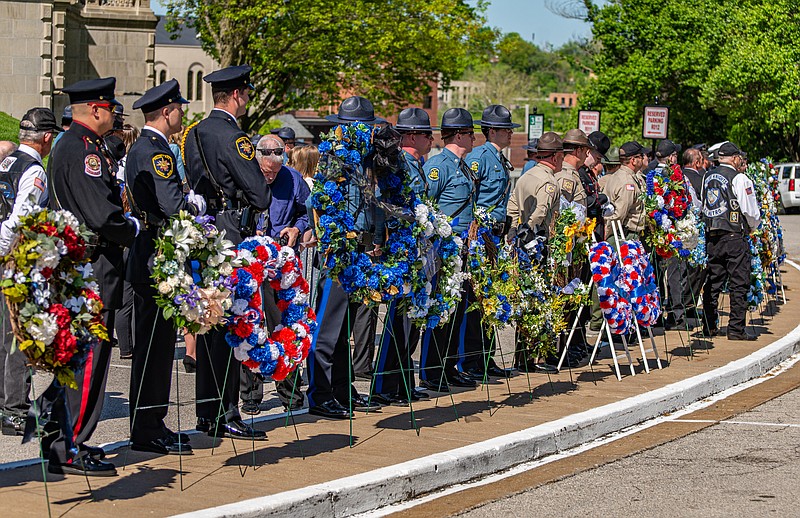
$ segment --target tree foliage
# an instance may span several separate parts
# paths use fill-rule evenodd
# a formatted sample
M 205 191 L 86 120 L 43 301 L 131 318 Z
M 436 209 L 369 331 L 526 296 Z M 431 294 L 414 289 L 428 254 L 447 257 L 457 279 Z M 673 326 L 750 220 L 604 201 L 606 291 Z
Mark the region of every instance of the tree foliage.
M 253 79 L 257 89 L 243 123 L 245 128 L 260 127 L 270 116 L 287 110 L 336 104 L 343 92 L 363 95 L 378 103 L 386 103 L 382 111 L 390 111 L 413 102 L 420 102 L 430 89 L 429 83 L 441 79 L 446 83 L 461 73 L 469 56 L 488 52 L 496 33 L 484 27 L 484 1 L 470 2 L 462 0 L 352 0 L 346 2 L 328 0 L 167 0 L 166 4 L 173 29 L 182 19 L 197 28 L 203 48 L 223 66 L 246 63 L 254 67 Z
M 670 107 L 670 138 L 683 143 L 712 142 L 730 139 L 761 156 L 800 158 L 800 133 L 798 129 L 800 110 L 800 53 L 794 43 L 800 35 L 800 17 L 795 0 L 610 0 L 600 5 L 584 0 L 587 20 L 591 22 L 596 51 L 594 69 L 596 80 L 589 83 L 582 98 L 603 110 L 602 127 L 617 141 L 641 138 L 643 106 L 658 98 L 661 103 Z

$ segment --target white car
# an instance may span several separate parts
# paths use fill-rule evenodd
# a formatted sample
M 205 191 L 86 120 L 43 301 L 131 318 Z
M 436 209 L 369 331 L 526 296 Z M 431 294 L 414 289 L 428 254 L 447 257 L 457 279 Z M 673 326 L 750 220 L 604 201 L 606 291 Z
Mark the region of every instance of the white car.
M 774 165 L 778 173 L 779 183 L 779 190 L 783 207 L 787 213 L 797 212 L 800 207 L 800 163 L 783 163 Z

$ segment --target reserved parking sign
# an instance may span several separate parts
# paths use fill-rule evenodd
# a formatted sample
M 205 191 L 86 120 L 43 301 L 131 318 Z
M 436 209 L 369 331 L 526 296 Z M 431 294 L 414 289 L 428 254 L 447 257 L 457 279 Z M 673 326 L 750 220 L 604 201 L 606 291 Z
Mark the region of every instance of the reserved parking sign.
M 668 124 L 669 108 L 665 106 L 645 106 L 643 120 L 643 139 L 664 139 L 668 138 Z

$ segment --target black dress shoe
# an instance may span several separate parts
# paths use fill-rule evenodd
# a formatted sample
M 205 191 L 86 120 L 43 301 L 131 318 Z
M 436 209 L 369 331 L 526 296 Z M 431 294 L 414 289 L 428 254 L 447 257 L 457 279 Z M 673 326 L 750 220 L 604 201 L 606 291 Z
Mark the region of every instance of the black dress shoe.
M 173 440 L 172 436 L 168 435 L 145 443 L 132 443 L 131 450 L 152 453 L 163 455 L 193 455 L 192 447 L 185 443 L 179 443 Z
M 242 404 L 241 408 L 241 412 L 248 415 L 257 415 L 261 413 L 261 410 L 258 403 L 254 401 L 247 401 Z
M 180 441 L 180 442 L 185 444 L 190 442 L 190 438 L 188 434 L 182 432 L 178 433 L 171 430 L 165 426 L 163 428 L 166 435 L 168 435 L 176 442 Z
M 25 424 L 25 420 L 23 417 L 16 415 L 8 415 L 2 417 L 2 435 L 19 436 L 24 435 Z
M 384 406 L 408 406 L 409 400 L 397 394 L 375 394 L 370 397 L 372 401 Z
M 117 472 L 113 464 L 95 459 L 87 455 L 76 459 L 71 463 L 60 464 L 51 462 L 48 463 L 48 472 L 52 474 L 58 474 L 62 475 L 69 474 L 91 476 L 116 476 Z
M 702 331 L 702 335 L 708 337 L 716 337 L 719 333 L 719 329 L 717 328 L 711 328 L 711 329 L 705 326 L 703 326 Z
M 546 363 L 537 363 L 532 366 L 532 371 L 535 372 L 554 374 L 557 374 L 559 371 L 557 367 L 553 365 Z
M 79 444 L 79 451 L 86 452 L 87 455 L 97 460 L 101 460 L 105 458 L 106 454 L 102 448 L 98 447 L 89 446 L 84 444 Z
M 208 432 L 211 428 L 212 424 L 212 420 L 207 418 L 197 417 L 197 423 L 195 429 L 201 432 Z
M 221 438 L 225 437 L 229 438 L 247 440 L 256 440 L 258 441 L 267 440 L 266 432 L 254 429 L 240 419 L 236 419 L 225 423 L 218 423 L 216 428 L 213 428 L 208 431 L 208 435 L 212 437 Z
M 196 373 L 196 360 L 190 356 L 185 356 L 182 361 L 186 373 Z
M 425 380 L 420 381 L 420 386 L 425 389 L 435 392 L 439 392 L 446 393 L 450 392 L 448 385 L 445 381 L 440 384 L 432 382 Z
M 430 395 L 428 393 L 414 389 L 412 389 L 410 394 L 411 396 L 411 400 L 413 401 L 426 400 L 430 399 Z
M 373 399 L 371 401 L 369 398 L 359 394 L 352 398 L 351 401 L 353 410 L 364 412 L 371 412 L 376 411 L 380 409 L 382 405 Z
M 447 375 L 447 384 L 451 386 L 466 388 L 473 388 L 477 387 L 477 382 L 465 376 L 458 372 Z
M 491 365 L 487 370 L 488 374 L 493 377 L 508 378 L 513 377 L 513 369 L 503 369 L 496 365 Z
M 676 330 L 674 329 L 680 330 L 686 328 L 686 323 L 684 319 L 676 320 L 668 318 L 665 323 L 665 329 L 668 330 Z
M 746 333 L 727 332 L 727 339 L 733 341 L 755 341 L 759 338 L 755 335 L 751 335 L 745 332 Z
M 352 415 L 348 409 L 344 407 L 336 400 L 332 399 L 321 404 L 309 407 L 309 414 L 332 419 L 349 419 Z

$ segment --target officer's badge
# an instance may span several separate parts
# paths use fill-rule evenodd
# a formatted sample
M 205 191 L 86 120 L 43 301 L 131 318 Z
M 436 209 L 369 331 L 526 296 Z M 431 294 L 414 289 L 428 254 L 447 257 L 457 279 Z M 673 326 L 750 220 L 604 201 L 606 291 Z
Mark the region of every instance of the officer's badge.
M 477 173 L 479 169 L 479 162 L 477 161 L 472 161 L 470 167 L 473 172 Z
M 251 142 L 248 137 L 242 136 L 236 140 L 236 147 L 237 151 L 244 159 L 248 160 L 252 160 L 255 155 L 255 150 Z
M 100 177 L 102 172 L 101 160 L 100 156 L 94 154 L 90 154 L 85 157 L 85 174 L 86 174 L 92 177 Z
M 157 175 L 163 178 L 167 179 L 171 177 L 174 171 L 173 162 L 173 158 L 167 154 L 156 154 L 152 159 L 153 166 L 155 171 Z
M 547 184 L 545 187 L 545 192 L 549 194 L 554 194 L 555 192 L 555 186 L 551 184 Z
M 729 219 L 731 223 L 738 223 L 739 221 L 739 213 L 735 211 L 731 211 L 729 214 Z
M 719 204 L 720 196 L 720 192 L 718 188 L 709 188 L 706 192 L 705 196 L 707 202 L 710 207 L 714 207 Z
M 429 179 L 434 181 L 438 181 L 439 177 L 439 169 L 437 168 L 431 168 L 428 175 Z
M 563 183 L 563 188 L 567 190 L 571 190 L 573 189 L 575 185 L 573 180 L 564 180 Z

